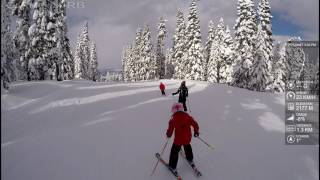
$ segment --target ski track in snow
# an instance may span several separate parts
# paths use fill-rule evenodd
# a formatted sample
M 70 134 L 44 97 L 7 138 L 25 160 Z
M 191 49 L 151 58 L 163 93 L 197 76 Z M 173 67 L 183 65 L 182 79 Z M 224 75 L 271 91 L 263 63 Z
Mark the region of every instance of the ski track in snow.
M 241 104 L 245 109 L 250 110 L 265 109 L 269 108 L 264 104 L 256 102 L 248 104 L 244 103 L 241 103 Z
M 85 123 L 81 125 L 80 126 L 80 127 L 84 127 L 94 125 L 96 124 L 105 122 L 113 120 L 114 119 L 110 117 L 106 117 L 108 118 L 105 118 L 93 121 L 87 122 L 89 123 Z
M 14 141 L 10 141 L 3 143 L 1 143 L 1 148 L 4 148 L 10 145 L 12 145 L 20 141 L 18 140 L 12 140 Z
M 155 91 L 159 91 L 157 87 L 149 87 L 151 88 L 146 88 L 130 90 L 126 91 L 112 92 L 104 93 L 92 96 L 81 98 L 73 98 L 55 101 L 48 104 L 44 106 L 34 110 L 30 112 L 32 114 L 39 113 L 49 109 L 60 107 L 65 107 L 75 105 L 81 105 L 93 103 L 100 101 L 116 98 L 126 96 L 148 92 Z M 194 83 L 189 83 L 189 86 L 191 86 L 190 91 L 190 93 L 194 93 L 197 92 L 202 91 L 208 86 L 205 84 L 200 84 L 194 85 Z M 167 86 L 166 90 L 175 89 L 177 89 L 177 84 L 173 84 L 175 85 L 171 85 Z
M 175 101 L 175 100 L 173 96 L 163 96 L 165 97 L 156 98 L 152 99 L 137 103 L 137 104 L 132 105 L 122 108 L 116 110 L 108 111 L 104 113 L 100 114 L 100 116 L 104 116 L 109 115 L 113 113 L 118 113 L 122 111 L 127 111 L 125 110 L 136 108 L 140 106 L 156 102 L 163 101 L 167 100 L 165 101 L 172 100 L 174 103 Z M 193 87 L 190 87 L 190 93 L 200 92 L 200 91 L 204 90 L 207 86 L 206 84 L 202 84 L 193 86 L 195 84 L 191 84 L 189 85 Z M 105 122 L 112 120 L 112 118 L 106 117 L 108 118 L 104 118 L 89 122 L 90 123 L 85 123 L 84 125 L 80 125 L 83 127 L 84 126 L 92 125 L 100 123 Z
M 156 98 L 141 102 L 140 102 L 136 104 L 132 105 L 122 108 L 116 110 L 108 111 L 104 113 L 103 113 L 99 116 L 105 116 L 113 113 L 117 113 L 121 111 L 124 111 L 130 109 L 136 108 L 143 105 L 156 102 L 165 100 L 169 100 L 169 99 L 165 97 L 160 97 L 162 98 Z M 171 97 L 170 99 L 172 99 Z
M 38 113 L 49 109 L 60 107 L 65 107 L 75 105 L 82 105 L 96 102 L 111 99 L 126 96 L 142 93 L 153 91 L 157 90 L 157 88 L 153 87 L 149 88 L 147 88 L 135 90 L 122 91 L 118 92 L 104 93 L 97 95 L 81 98 L 74 98 L 61 100 L 52 102 L 40 108 L 30 112 L 32 114 Z
M 103 89 L 115 87 L 157 87 L 159 84 L 159 82 L 147 82 L 143 83 L 125 83 L 113 84 L 101 85 L 85 87 L 79 87 L 76 89 L 83 90 L 100 89 Z M 170 83 L 166 84 L 166 86 L 171 85 L 177 85 L 177 83 Z
M 13 87 L 28 86 L 38 85 L 45 84 L 57 86 L 65 88 L 72 87 L 72 85 L 70 84 L 64 84 L 65 82 L 69 82 L 67 81 L 58 82 L 52 81 L 47 81 L 31 82 L 22 82 L 16 81 L 18 82 L 13 82 L 11 86 Z
M 25 100 L 24 102 L 17 104 L 19 105 L 14 105 L 8 107 L 10 108 L 6 109 L 9 111 L 17 109 L 27 105 L 29 105 L 33 103 L 37 102 L 41 99 L 39 98 L 35 98 L 37 99 L 33 99 Z

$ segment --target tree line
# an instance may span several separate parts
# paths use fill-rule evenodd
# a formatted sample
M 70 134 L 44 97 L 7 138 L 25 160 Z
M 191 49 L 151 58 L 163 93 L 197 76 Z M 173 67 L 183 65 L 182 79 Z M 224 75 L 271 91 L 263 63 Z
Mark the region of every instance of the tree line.
M 66 8 L 67 4 L 66 0 L 1 0 L 1 77 L 2 87 L 9 89 L 8 83 L 18 80 L 55 80 L 60 81 L 78 78 L 96 81 L 98 78 L 98 68 L 96 46 L 93 42 L 89 40 L 88 29 L 88 25 L 86 22 L 80 35 L 73 55 L 71 51 L 69 38 L 67 36 Z M 12 29 L 12 17 L 16 18 L 16 28 Z
M 205 45 L 202 43 L 200 27 L 200 20 L 197 11 L 197 0 L 191 0 L 187 17 L 185 18 L 184 13 L 179 9 L 176 16 L 176 25 L 174 31 L 172 47 L 164 51 L 164 43 L 166 36 L 166 31 L 165 20 L 161 16 L 157 31 L 158 32 L 155 49 L 151 43 L 150 29 L 148 25 L 137 29 L 135 41 L 128 46 L 124 48 L 122 61 L 123 77 L 123 81 L 131 81 L 148 80 L 168 78 L 206 81 L 214 83 L 224 83 L 233 86 L 258 91 L 284 92 L 286 81 L 294 80 L 309 79 L 318 82 L 318 65 L 311 67 L 312 66 L 302 49 L 293 49 L 287 46 L 288 43 L 281 45 L 274 42 L 272 35 L 272 28 L 271 23 L 272 17 L 270 4 L 268 0 L 260 0 L 256 9 L 253 0 L 238 0 L 237 9 L 237 17 L 234 29 L 234 36 L 231 35 L 229 27 L 224 22 L 222 17 L 216 25 L 210 20 L 208 35 Z M 287 41 L 301 41 L 301 38 L 293 37 Z M 312 68 L 307 71 L 307 67 Z

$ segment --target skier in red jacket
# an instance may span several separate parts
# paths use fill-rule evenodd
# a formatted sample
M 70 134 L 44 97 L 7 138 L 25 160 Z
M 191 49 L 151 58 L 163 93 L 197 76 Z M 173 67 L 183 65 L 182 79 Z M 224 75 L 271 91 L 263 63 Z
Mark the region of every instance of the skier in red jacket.
M 165 85 L 161 82 L 159 86 L 159 87 L 161 91 L 162 95 L 166 95 L 165 92 Z
M 175 136 L 173 144 L 171 149 L 170 156 L 169 164 L 170 168 L 174 171 L 176 171 L 176 168 L 178 160 L 178 153 L 183 145 L 186 157 L 186 158 L 189 162 L 191 166 L 194 165 L 193 160 L 193 155 L 192 148 L 190 144 L 192 136 L 191 127 L 189 126 L 192 126 L 194 130 L 194 136 L 197 137 L 199 136 L 199 128 L 198 124 L 188 113 L 183 111 L 183 105 L 180 103 L 176 103 L 172 106 L 171 110 L 173 114 L 172 117 L 169 122 L 169 126 L 166 133 L 166 134 L 169 139 L 172 135 L 174 130 Z

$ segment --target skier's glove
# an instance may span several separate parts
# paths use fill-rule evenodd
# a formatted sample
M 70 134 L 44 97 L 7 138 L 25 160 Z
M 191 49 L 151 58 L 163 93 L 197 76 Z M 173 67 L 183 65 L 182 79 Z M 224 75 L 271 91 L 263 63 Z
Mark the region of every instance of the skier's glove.
M 171 135 L 168 133 L 166 133 L 167 138 L 171 138 Z
M 194 135 L 194 137 L 199 137 L 199 132 L 195 132 Z

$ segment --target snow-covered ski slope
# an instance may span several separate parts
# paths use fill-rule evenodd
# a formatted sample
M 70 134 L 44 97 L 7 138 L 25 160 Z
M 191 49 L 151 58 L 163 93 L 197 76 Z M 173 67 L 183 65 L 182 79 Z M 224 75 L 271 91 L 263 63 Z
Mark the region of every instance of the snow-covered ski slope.
M 166 139 L 165 133 L 170 115 L 170 105 L 178 99 L 170 95 L 179 87 L 181 81 L 165 80 L 168 96 L 162 97 L 158 87 L 160 81 L 131 83 L 97 83 L 85 81 L 71 81 L 57 82 L 53 81 L 35 82 L 19 82 L 12 85 L 10 92 L 2 94 L 1 109 L 1 179 L 6 180 L 157 180 L 169 180 L 175 178 L 160 163 L 154 175 L 149 177 L 156 162 L 155 153 L 161 151 Z M 196 164 L 203 175 L 200 180 L 315 180 L 319 178 L 318 169 L 318 146 L 287 146 L 284 142 L 284 95 L 279 95 L 267 93 L 260 93 L 218 84 L 208 84 L 204 82 L 186 81 L 190 91 L 189 106 L 192 116 L 199 122 L 201 137 L 214 145 L 215 150 L 211 150 L 198 139 L 193 139 L 192 143 Z M 178 164 L 178 171 L 184 180 L 190 180 L 197 179 L 188 164 L 180 158 Z M 162 158 L 168 160 L 172 138 Z

